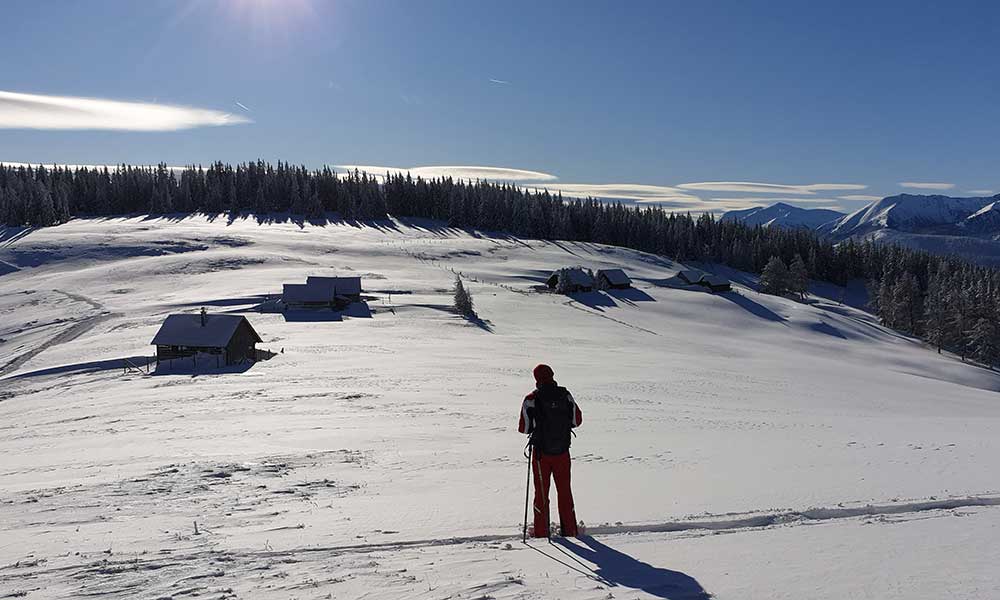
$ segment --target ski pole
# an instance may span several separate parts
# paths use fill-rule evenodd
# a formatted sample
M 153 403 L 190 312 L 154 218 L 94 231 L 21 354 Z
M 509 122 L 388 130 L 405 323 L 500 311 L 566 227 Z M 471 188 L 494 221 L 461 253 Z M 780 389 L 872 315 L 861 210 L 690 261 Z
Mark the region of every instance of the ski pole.
M 526 482 L 525 505 L 522 543 L 526 543 L 527 539 L 527 533 L 528 511 L 531 473 L 531 464 L 533 452 L 533 448 L 529 440 L 526 450 L 525 455 L 527 459 L 527 473 Z

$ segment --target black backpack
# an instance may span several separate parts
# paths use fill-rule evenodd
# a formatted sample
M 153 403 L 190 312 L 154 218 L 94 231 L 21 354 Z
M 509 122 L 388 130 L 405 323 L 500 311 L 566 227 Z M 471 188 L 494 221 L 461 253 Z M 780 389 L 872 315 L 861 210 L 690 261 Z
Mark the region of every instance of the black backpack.
M 547 455 L 558 455 L 568 451 L 571 443 L 571 430 L 574 417 L 574 407 L 570 400 L 569 392 L 565 388 L 551 385 L 542 385 L 535 392 L 535 427 L 532 433 L 532 443 L 536 450 Z

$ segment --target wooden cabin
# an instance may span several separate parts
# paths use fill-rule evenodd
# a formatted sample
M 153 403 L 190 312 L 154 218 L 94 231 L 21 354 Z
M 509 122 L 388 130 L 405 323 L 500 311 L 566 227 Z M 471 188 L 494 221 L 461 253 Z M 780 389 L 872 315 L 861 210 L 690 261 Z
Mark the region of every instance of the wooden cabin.
M 616 269 L 602 269 L 597 271 L 596 276 L 598 288 L 603 289 L 627 289 L 631 287 L 631 280 L 622 269 L 614 268 Z
M 698 285 L 706 288 L 715 293 L 731 291 L 731 283 L 727 278 L 697 270 L 686 270 L 678 272 L 677 277 L 689 285 Z
M 731 291 L 731 282 L 726 278 L 718 275 L 706 274 L 701 280 L 700 284 L 715 293 Z
M 263 341 L 246 318 L 240 315 L 218 314 L 207 314 L 203 308 L 201 314 L 175 314 L 167 316 L 151 343 L 157 347 L 157 362 L 162 361 L 195 356 L 199 354 L 215 355 L 217 362 L 228 365 L 257 360 L 255 344 Z
M 677 277 L 689 285 L 695 285 L 700 283 L 705 274 L 704 272 L 697 270 L 683 270 L 678 273 Z

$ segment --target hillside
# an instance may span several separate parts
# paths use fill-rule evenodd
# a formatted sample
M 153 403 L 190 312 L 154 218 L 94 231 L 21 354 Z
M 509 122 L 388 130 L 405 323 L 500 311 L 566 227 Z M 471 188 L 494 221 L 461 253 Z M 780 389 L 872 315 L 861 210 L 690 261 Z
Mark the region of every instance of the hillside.
M 1000 594 L 996 460 L 1000 453 L 1000 374 L 963 363 L 880 326 L 871 315 L 838 302 L 844 291 L 822 285 L 808 304 L 756 294 L 748 274 L 727 271 L 737 289 L 721 295 L 675 288 L 673 276 L 687 266 L 639 252 L 595 244 L 550 242 L 450 229 L 430 220 L 318 225 L 196 218 L 140 218 L 83 220 L 0 235 L 0 412 L 0 595 L 25 592 L 28 597 L 156 597 L 581 598 L 699 598 L 988 597 Z M 561 545 L 520 545 L 525 479 L 524 440 L 514 432 L 521 399 L 532 387 L 530 369 L 546 361 L 581 404 L 585 419 L 573 446 L 576 510 L 595 538 Z M 167 313 L 211 311 L 245 314 L 277 357 L 237 372 L 123 374 L 123 358 L 144 365 L 153 335 Z M 334 272 L 362 275 L 368 308 L 348 312 L 256 312 L 285 283 Z M 565 297 L 534 290 L 553 269 L 574 265 L 624 268 L 636 289 Z M 482 320 L 471 323 L 448 310 L 455 271 L 463 273 Z

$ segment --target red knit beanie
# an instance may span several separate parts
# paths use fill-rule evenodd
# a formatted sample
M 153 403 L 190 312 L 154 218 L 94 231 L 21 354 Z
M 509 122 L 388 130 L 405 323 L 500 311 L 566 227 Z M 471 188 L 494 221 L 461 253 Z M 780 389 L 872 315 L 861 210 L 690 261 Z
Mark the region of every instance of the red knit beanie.
M 552 368 L 545 364 L 538 364 L 533 370 L 533 375 L 536 382 L 540 384 L 553 381 L 554 375 Z

